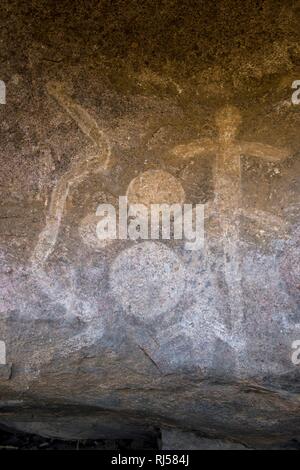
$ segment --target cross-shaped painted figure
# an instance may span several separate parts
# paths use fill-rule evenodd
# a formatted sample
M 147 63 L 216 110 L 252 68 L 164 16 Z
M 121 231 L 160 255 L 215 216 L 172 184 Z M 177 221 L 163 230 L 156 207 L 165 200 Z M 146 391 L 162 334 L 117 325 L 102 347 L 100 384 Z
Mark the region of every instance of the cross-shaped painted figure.
M 240 112 L 236 107 L 226 106 L 216 114 L 216 123 L 219 133 L 217 140 L 207 139 L 201 139 L 185 145 L 178 145 L 171 152 L 174 157 L 180 157 L 186 160 L 203 155 L 214 154 L 216 158 L 214 177 L 215 198 L 212 204 L 207 205 L 208 212 L 216 215 L 218 219 L 219 233 L 223 246 L 223 259 L 225 279 L 229 297 L 231 326 L 236 331 L 243 320 L 243 311 L 239 246 L 240 234 L 240 215 L 254 219 L 260 223 L 265 223 L 260 217 L 268 218 L 267 222 L 278 225 L 283 225 L 281 219 L 259 211 L 247 212 L 241 207 L 241 156 L 248 155 L 263 159 L 269 162 L 277 162 L 286 159 L 290 154 L 289 150 L 284 148 L 277 148 L 269 145 L 253 142 L 242 142 L 236 141 L 236 136 L 241 120 Z

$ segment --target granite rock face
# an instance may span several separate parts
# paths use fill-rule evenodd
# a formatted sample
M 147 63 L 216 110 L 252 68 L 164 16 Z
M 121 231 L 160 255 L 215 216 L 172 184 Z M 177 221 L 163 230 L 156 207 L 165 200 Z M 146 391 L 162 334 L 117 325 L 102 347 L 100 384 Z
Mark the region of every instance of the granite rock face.
M 185 1 L 152 2 L 61 2 L 57 4 L 12 1 L 1 3 L 1 78 L 6 84 L 6 104 L 1 106 L 0 245 L 0 425 L 62 438 L 101 438 L 146 435 L 161 429 L 181 429 L 214 439 L 223 439 L 251 447 L 281 446 L 299 440 L 300 409 L 299 396 L 299 366 L 294 359 L 296 341 L 300 340 L 300 239 L 299 216 L 300 173 L 300 106 L 292 105 L 292 83 L 300 78 L 300 9 L 288 2 L 196 2 Z M 98 204 L 112 204 L 118 210 L 120 196 L 126 196 L 130 204 L 204 204 L 204 247 L 189 251 L 184 240 L 100 240 L 97 236 Z

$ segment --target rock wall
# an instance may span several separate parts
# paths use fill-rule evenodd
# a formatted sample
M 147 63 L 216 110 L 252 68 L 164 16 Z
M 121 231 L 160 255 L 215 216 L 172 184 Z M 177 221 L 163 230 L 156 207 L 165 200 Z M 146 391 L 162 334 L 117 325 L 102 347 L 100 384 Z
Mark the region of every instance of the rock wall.
M 6 104 L 1 104 L 0 243 L 0 425 L 62 438 L 105 438 L 143 435 L 161 429 L 180 429 L 212 438 L 231 439 L 253 447 L 281 445 L 299 438 L 299 366 L 292 360 L 293 346 L 300 338 L 299 285 L 300 106 L 292 105 L 292 83 L 300 77 L 299 9 L 295 3 L 286 1 L 202 2 L 182 1 L 110 2 L 20 2 L 1 2 L 1 78 L 6 86 Z M 118 205 L 119 196 L 127 196 L 129 204 L 204 204 L 205 244 L 199 250 L 187 250 L 184 240 L 99 240 L 96 233 L 98 204 Z

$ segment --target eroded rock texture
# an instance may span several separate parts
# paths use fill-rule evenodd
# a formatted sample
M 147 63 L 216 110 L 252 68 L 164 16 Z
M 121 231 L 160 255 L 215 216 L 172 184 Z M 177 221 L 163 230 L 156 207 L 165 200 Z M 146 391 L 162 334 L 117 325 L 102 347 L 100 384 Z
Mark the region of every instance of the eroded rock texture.
M 300 106 L 291 104 L 292 83 L 300 78 L 300 9 L 295 1 L 145 1 L 104 1 L 96 2 L 5 1 L 1 3 L 1 79 L 6 83 L 6 105 L 0 105 L 1 158 L 0 253 L 0 341 L 5 342 L 5 359 L 0 366 L 0 424 L 62 438 L 102 438 L 146 435 L 157 429 L 177 429 L 252 447 L 285 446 L 299 438 L 299 367 L 292 362 L 293 343 L 300 339 L 300 291 L 299 252 Z M 126 196 L 133 203 L 176 203 L 205 204 L 205 249 L 188 251 L 181 240 L 160 241 L 100 240 L 96 237 L 97 207 L 101 202 L 118 206 L 118 196 Z

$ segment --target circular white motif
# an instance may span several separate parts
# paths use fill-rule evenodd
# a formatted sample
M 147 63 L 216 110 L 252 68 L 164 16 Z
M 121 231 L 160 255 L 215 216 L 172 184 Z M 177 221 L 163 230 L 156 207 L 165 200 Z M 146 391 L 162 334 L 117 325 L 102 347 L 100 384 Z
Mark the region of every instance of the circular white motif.
M 134 178 L 130 183 L 127 190 L 128 204 L 134 204 L 141 203 L 147 206 L 151 204 L 172 204 L 176 203 L 183 204 L 185 200 L 185 192 L 179 180 L 168 172 L 161 170 L 148 170 Z
M 129 313 L 142 319 L 155 317 L 170 310 L 176 306 L 180 299 L 184 291 L 185 285 L 185 270 L 178 256 L 171 250 L 162 244 L 148 241 L 140 243 L 120 253 L 112 265 L 110 276 L 110 286 L 117 302 Z

